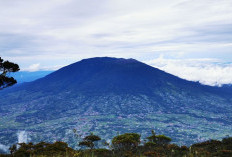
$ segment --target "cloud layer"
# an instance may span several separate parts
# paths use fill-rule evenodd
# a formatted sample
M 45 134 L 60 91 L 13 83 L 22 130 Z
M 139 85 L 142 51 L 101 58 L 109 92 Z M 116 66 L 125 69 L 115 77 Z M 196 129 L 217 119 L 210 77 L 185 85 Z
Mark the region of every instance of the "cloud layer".
M 188 59 L 182 60 L 166 59 L 161 56 L 158 58 L 147 62 L 153 66 L 184 79 L 192 81 L 197 81 L 203 84 L 214 86 L 220 86 L 224 84 L 232 84 L 232 63 L 223 63 L 218 60 L 210 59 Z

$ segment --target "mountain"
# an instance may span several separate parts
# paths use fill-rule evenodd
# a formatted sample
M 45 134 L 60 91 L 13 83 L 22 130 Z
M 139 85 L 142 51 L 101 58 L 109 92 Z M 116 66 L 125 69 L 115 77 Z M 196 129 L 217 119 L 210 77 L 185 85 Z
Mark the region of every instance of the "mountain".
M 25 83 L 0 91 L 0 140 L 4 146 L 17 142 L 20 131 L 26 131 L 27 135 L 27 140 L 38 142 L 42 140 L 47 141 L 61 140 L 67 142 L 75 148 L 77 140 L 74 136 L 73 131 L 75 128 L 80 136 L 93 132 L 105 139 L 111 139 L 111 137 L 119 133 L 130 132 L 136 132 L 141 133 L 142 137 L 148 135 L 153 128 L 158 133 L 165 134 L 171 137 L 175 143 L 188 145 L 197 142 L 213 138 L 219 139 L 232 134 L 232 91 L 228 88 L 212 87 L 189 81 L 184 80 L 160 70 L 133 59 L 112 58 L 106 57 L 85 59 L 62 68 L 42 78 L 29 83 Z

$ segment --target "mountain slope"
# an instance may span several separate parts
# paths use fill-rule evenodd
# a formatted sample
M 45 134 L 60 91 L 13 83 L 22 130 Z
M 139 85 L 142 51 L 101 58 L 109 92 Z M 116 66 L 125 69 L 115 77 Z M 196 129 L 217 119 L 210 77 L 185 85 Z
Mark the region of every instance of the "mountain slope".
M 70 143 L 74 144 L 72 129 L 76 128 L 81 135 L 90 131 L 96 132 L 106 138 L 111 137 L 119 132 L 128 132 L 132 131 L 141 132 L 144 136 L 152 129 L 163 132 L 174 138 L 174 142 L 188 144 L 198 140 L 208 139 L 212 137 L 219 138 L 231 133 L 232 98 L 230 90 L 224 88 L 205 86 L 197 83 L 184 80 L 133 59 L 128 59 L 104 57 L 102 58 L 96 58 L 86 59 L 76 63 L 69 65 L 38 80 L 13 87 L 0 92 L 0 118 L 0 124 L 5 124 L 0 126 L 0 131 L 1 139 L 6 144 L 16 141 L 16 134 L 18 130 L 26 129 L 30 132 L 30 136 L 33 141 L 61 139 Z M 183 137 L 187 135 L 193 138 L 188 141 Z M 41 135 L 50 135 L 45 137 Z

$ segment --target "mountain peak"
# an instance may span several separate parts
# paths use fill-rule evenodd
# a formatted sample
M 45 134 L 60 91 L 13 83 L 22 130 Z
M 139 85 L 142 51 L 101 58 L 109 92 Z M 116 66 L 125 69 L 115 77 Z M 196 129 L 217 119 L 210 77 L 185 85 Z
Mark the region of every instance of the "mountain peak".
M 84 59 L 78 62 L 76 62 L 68 66 L 78 65 L 81 64 L 85 64 L 86 66 L 94 64 L 94 65 L 98 64 L 96 65 L 103 64 L 123 64 L 138 63 L 138 64 L 142 63 L 136 60 L 131 58 L 127 59 L 123 58 L 107 57 L 93 57 L 95 58 L 90 58 Z
M 127 59 L 123 58 L 109 57 L 92 57 L 94 58 L 89 58 L 81 60 L 81 62 L 84 61 L 95 61 L 106 62 L 119 61 L 132 62 L 130 61 L 138 62 L 140 62 L 132 58 Z
M 146 89 L 149 85 L 160 83 L 162 82 L 163 77 L 166 73 L 143 63 L 138 61 L 134 59 L 115 58 L 107 57 L 96 57 L 94 58 L 84 59 L 80 61 L 67 66 L 62 68 L 55 72 L 37 81 L 36 82 L 35 87 L 37 83 L 38 84 L 43 84 L 47 86 L 52 86 L 59 89 L 69 87 L 76 90 L 82 89 L 80 90 L 83 91 L 83 89 L 90 91 L 109 91 L 107 90 L 114 91 L 120 91 L 125 90 L 127 91 L 142 90 Z

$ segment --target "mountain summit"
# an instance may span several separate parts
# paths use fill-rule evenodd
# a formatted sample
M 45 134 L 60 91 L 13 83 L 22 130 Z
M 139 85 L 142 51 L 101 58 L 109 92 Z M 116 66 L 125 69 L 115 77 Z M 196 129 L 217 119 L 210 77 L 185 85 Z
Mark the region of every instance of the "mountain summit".
M 152 67 L 133 59 L 114 58 L 104 57 L 85 59 L 79 62 L 72 64 L 61 69 L 47 76 L 32 83 L 33 85 L 33 89 L 44 90 L 48 89 L 48 91 L 52 87 L 58 90 L 74 90 L 82 93 L 85 92 L 86 94 L 98 92 L 103 93 L 105 92 L 110 93 L 126 93 L 130 92 L 134 93 L 145 93 L 150 94 L 154 93 L 154 88 L 168 85 L 168 83 L 175 84 L 180 81 L 187 82 L 153 67 Z
M 76 141 L 73 138 L 72 129 L 77 129 L 78 133 L 82 135 L 90 131 L 101 136 L 106 139 L 111 137 L 119 132 L 139 132 L 145 136 L 153 129 L 173 137 L 175 143 L 190 144 L 199 140 L 209 139 L 212 135 L 216 138 L 221 138 L 231 133 L 231 127 L 232 121 L 230 117 L 232 113 L 232 100 L 231 91 L 227 89 L 202 85 L 198 83 L 184 80 L 160 70 L 133 59 L 100 57 L 87 59 L 80 61 L 62 68 L 40 79 L 4 90 L 0 92 L 0 118 L 0 122 L 6 125 L 0 125 L 0 130 L 1 140 L 6 144 L 12 143 L 16 141 L 17 131 L 26 129 L 30 133 L 28 136 L 35 142 L 43 140 L 48 141 L 59 140 L 66 141 L 74 146 Z M 186 135 L 193 138 L 185 139 Z

